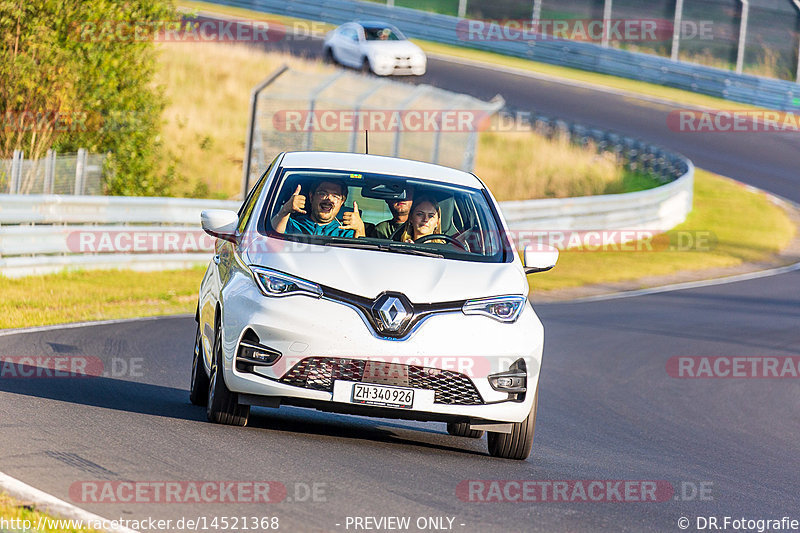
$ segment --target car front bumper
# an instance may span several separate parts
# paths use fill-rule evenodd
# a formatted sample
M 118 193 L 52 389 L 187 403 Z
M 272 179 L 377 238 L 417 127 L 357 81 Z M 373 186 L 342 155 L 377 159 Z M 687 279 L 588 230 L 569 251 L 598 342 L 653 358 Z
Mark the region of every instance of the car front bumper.
M 484 316 L 467 316 L 459 311 L 433 315 L 424 321 L 404 340 L 384 339 L 375 334 L 356 310 L 339 302 L 300 295 L 281 298 L 266 297 L 251 284 L 245 282 L 228 285 L 223 295 L 223 346 L 225 381 L 230 390 L 244 394 L 280 398 L 282 403 L 303 403 L 331 410 L 355 410 L 362 414 L 384 416 L 387 409 L 404 418 L 443 420 L 463 419 L 521 423 L 530 412 L 539 377 L 543 342 L 543 328 L 532 307 L 528 305 L 514 324 L 503 323 Z M 415 388 L 413 409 L 356 407 L 351 402 L 354 381 L 335 379 L 331 390 L 315 390 L 278 381 L 299 362 L 310 357 L 369 361 L 447 370 L 467 376 L 479 393 L 483 403 L 472 405 L 436 403 L 433 390 Z M 254 332 L 262 344 L 283 354 L 272 366 L 255 366 L 252 371 L 239 371 L 235 361 L 240 341 L 247 330 Z M 522 400 L 509 400 L 510 394 L 493 389 L 488 380 L 489 375 L 507 370 L 512 363 L 521 358 L 526 362 L 527 392 Z

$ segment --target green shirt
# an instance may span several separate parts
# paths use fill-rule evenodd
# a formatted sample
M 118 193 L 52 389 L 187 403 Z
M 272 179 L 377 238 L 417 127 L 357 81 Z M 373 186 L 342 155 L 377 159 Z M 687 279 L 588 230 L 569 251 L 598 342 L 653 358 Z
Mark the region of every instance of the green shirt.
M 392 236 L 395 231 L 403 225 L 403 223 L 396 223 L 392 220 L 386 220 L 376 225 L 374 230 L 375 234 L 375 237 L 389 240 Z

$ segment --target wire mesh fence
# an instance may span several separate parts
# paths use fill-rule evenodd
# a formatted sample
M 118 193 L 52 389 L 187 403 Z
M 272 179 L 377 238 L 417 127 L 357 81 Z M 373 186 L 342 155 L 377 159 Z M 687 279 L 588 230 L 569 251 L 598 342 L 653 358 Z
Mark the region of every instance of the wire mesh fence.
M 334 73 L 312 73 L 283 69 L 276 74 L 253 99 L 252 122 L 245 162 L 244 189 L 263 171 L 274 156 L 283 151 L 314 150 L 364 153 L 367 149 L 367 131 L 370 154 L 393 156 L 435 163 L 469 171 L 473 169 L 478 131 L 505 103 L 499 96 L 489 102 L 426 85 L 413 85 L 342 71 Z
M 57 154 L 53 150 L 49 150 L 43 159 L 26 159 L 21 151 L 15 151 L 12 160 L 0 160 L 0 194 L 50 194 L 73 195 L 103 195 L 103 175 L 106 154 L 90 154 L 82 148 L 76 153 Z

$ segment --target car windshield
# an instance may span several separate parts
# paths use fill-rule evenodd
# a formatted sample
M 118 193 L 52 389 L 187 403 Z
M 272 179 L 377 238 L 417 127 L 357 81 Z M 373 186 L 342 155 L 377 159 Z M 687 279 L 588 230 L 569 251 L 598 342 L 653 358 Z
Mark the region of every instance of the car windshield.
M 511 260 L 510 247 L 487 197 L 480 189 L 437 182 L 416 178 L 345 171 L 307 169 L 284 169 L 272 190 L 270 199 L 266 202 L 259 230 L 270 236 L 328 246 L 334 246 L 485 262 L 506 262 Z M 358 216 L 354 212 L 354 205 L 358 210 Z
M 398 29 L 388 25 L 364 26 L 364 32 L 367 41 L 376 41 L 385 40 L 392 41 L 405 40 L 405 37 Z

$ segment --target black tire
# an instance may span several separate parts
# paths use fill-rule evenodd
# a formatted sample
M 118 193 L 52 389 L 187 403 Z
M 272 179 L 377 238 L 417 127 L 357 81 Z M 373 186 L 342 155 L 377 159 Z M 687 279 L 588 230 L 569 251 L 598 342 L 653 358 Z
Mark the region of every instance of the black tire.
M 447 424 L 447 430 L 450 435 L 462 437 L 473 438 L 481 438 L 484 434 L 484 430 L 475 430 L 469 429 L 469 423 L 457 423 L 451 422 Z
M 330 47 L 326 47 L 323 51 L 323 62 L 327 64 L 335 64 L 336 62 L 331 48 Z
M 372 71 L 370 63 L 368 58 L 364 57 L 362 60 L 361 69 L 360 69 L 363 74 L 367 75 L 371 75 Z
M 194 349 L 191 380 L 189 397 L 192 404 L 200 406 L 207 405 L 208 394 L 209 390 L 209 379 L 205 370 L 203 350 L 200 334 L 200 325 L 198 324 Z
M 519 460 L 525 460 L 530 454 L 533 442 L 538 402 L 538 385 L 530 413 L 527 418 L 522 422 L 513 424 L 512 432 L 509 434 L 489 432 L 487 437 L 488 443 L 488 448 L 490 455 L 496 457 Z
M 245 426 L 248 420 L 250 409 L 250 405 L 239 405 L 238 400 L 238 394 L 229 390 L 224 382 L 221 341 L 220 324 L 215 328 L 214 349 L 214 355 L 212 359 L 211 374 L 209 381 L 209 390 L 207 402 L 207 416 L 209 421 L 220 424 L 240 426 Z

